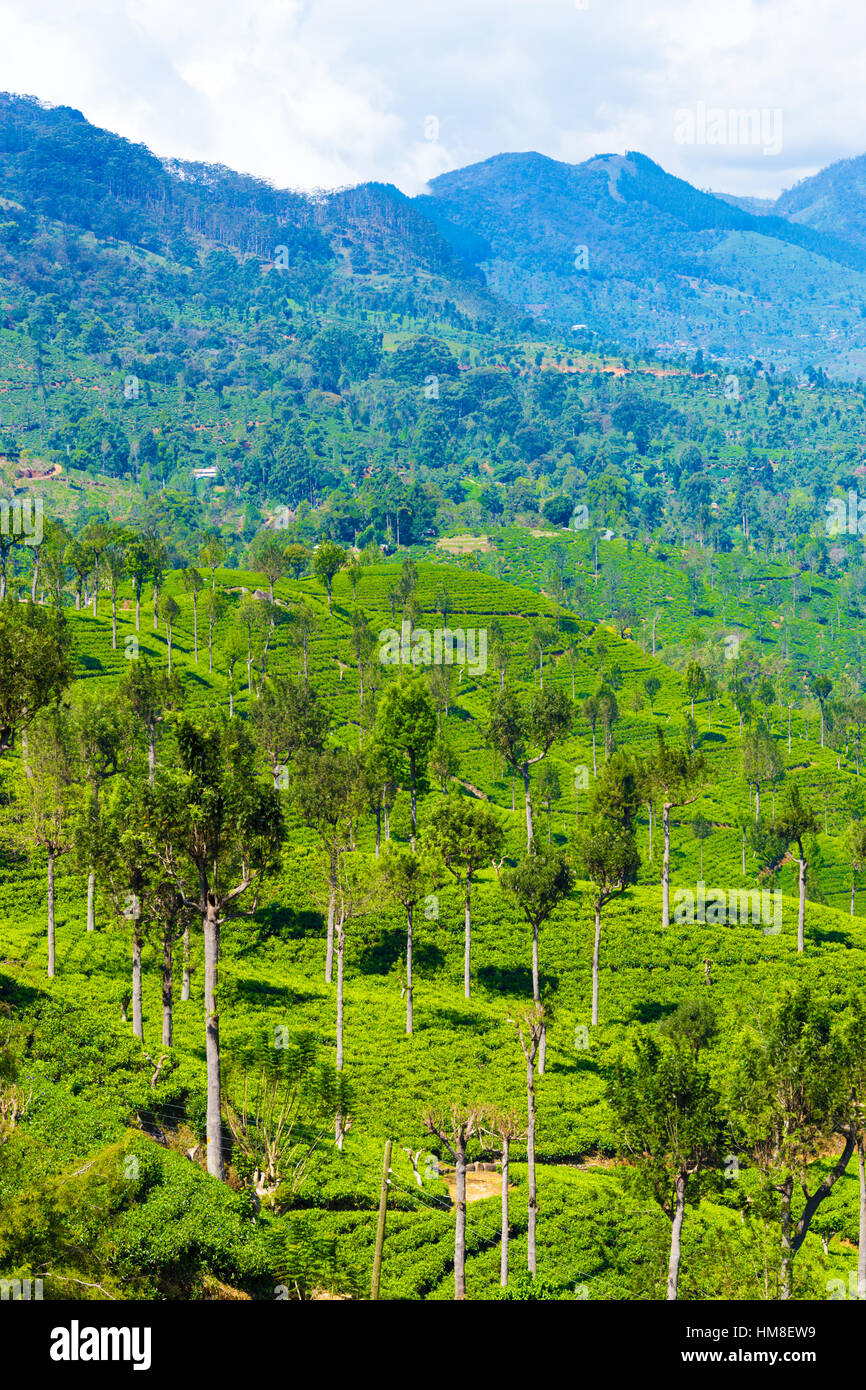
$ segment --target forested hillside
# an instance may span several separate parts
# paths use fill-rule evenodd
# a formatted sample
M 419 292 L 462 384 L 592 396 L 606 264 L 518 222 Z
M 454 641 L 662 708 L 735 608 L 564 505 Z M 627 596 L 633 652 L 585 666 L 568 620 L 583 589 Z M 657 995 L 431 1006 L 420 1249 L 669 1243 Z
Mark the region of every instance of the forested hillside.
M 635 353 L 612 330 L 564 332 L 511 294 L 492 212 L 472 191 L 473 170 L 437 181 L 429 201 L 378 185 L 306 199 L 222 169 L 166 161 L 34 99 L 4 98 L 0 129 L 0 1280 L 41 1280 L 46 1299 L 389 1299 L 762 1300 L 858 1297 L 866 1286 L 863 988 L 866 981 L 863 384 L 763 351 Z M 677 214 L 697 230 L 751 236 L 760 217 L 679 184 Z M 826 256 L 858 303 L 857 260 L 782 225 L 767 234 L 779 254 Z M 662 172 L 635 157 L 643 201 L 674 198 Z M 391 1170 L 380 1262 L 375 1253 L 384 1158 Z

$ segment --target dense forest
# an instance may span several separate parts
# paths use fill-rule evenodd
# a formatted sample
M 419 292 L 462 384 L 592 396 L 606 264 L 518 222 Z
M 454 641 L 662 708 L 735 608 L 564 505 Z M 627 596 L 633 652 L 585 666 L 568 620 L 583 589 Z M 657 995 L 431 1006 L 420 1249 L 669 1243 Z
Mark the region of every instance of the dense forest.
M 528 313 L 490 264 L 488 234 L 380 184 L 309 199 L 218 167 L 162 161 L 62 108 L 5 96 L 0 116 L 0 1282 L 52 1299 L 793 1300 L 866 1297 L 866 787 L 864 382 L 820 366 L 694 348 L 663 354 Z M 710 215 L 681 189 L 683 216 Z

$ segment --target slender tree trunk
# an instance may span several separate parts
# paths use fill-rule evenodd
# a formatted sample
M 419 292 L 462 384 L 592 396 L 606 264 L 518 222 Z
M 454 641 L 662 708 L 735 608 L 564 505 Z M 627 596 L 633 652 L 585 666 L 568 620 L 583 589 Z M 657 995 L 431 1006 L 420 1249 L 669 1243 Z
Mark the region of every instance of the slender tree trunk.
M 190 927 L 188 923 L 184 929 L 183 944 L 183 968 L 181 1002 L 189 1001 L 191 993 L 191 973 L 190 969 L 191 937 Z
M 111 599 L 112 633 L 112 649 L 117 650 L 117 627 L 116 604 L 116 594 L 112 592 Z
M 173 1032 L 173 977 L 172 944 L 170 933 L 166 930 L 163 936 L 162 1003 L 162 1045 L 169 1048 L 172 1044 Z
M 533 993 L 533 999 L 536 1004 L 540 1003 L 539 957 L 539 927 L 537 921 L 533 926 L 532 953 Z
M 133 922 L 132 957 L 132 990 L 133 1030 L 134 1034 L 140 1041 L 144 1042 L 143 1023 L 142 986 L 142 943 L 141 932 L 138 917 Z
M 470 972 L 471 954 L 471 890 L 472 872 L 468 869 L 467 874 L 464 910 L 464 994 L 466 999 L 470 999 L 471 991 L 471 976 Z
M 197 609 L 197 599 L 194 593 L 193 598 L 194 626 L 194 661 L 197 666 L 198 663 L 198 632 Z
M 866 1300 L 866 1140 L 863 1133 L 858 1133 L 857 1145 L 858 1151 L 859 1197 L 858 1269 L 857 1274 L 857 1294 L 858 1300 Z
M 798 862 L 799 866 L 799 897 L 798 920 L 798 952 L 802 953 L 804 949 L 804 935 L 807 863 L 805 859 L 801 857 Z
M 140 633 L 140 619 L 141 597 L 141 589 L 137 585 L 135 592 L 136 607 L 135 610 L 135 621 L 136 631 Z
M 534 1279 L 536 1273 L 536 1227 L 537 1199 L 535 1157 L 535 1083 L 532 1049 L 527 1059 L 527 1090 L 528 1112 L 527 1151 L 528 1181 L 528 1269 Z
M 662 878 L 662 927 L 667 928 L 670 924 L 669 897 L 670 875 L 670 803 L 663 802 L 663 855 Z
M 149 722 L 147 726 L 148 752 L 148 779 L 151 786 L 154 782 L 155 776 L 155 723 Z
M 224 1176 L 221 1115 L 221 1082 L 219 1020 L 216 997 L 220 949 L 220 930 L 217 906 L 211 894 L 207 894 L 204 921 L 206 1049 L 207 1083 L 207 1172 L 223 1180 Z
M 745 846 L 746 842 L 745 833 L 745 827 L 742 828 L 741 843 L 741 864 L 742 874 L 744 877 L 746 872 L 745 855 Z
M 332 848 L 329 852 L 329 899 L 325 975 L 325 982 L 331 984 L 333 977 L 334 941 L 337 885 L 337 860 L 336 853 Z
M 852 875 L 850 903 L 850 914 L 853 918 L 855 914 L 855 881 Z
M 336 1070 L 342 1073 L 344 1065 L 344 958 L 345 936 L 344 924 L 342 917 L 337 927 L 337 999 L 336 1022 Z M 341 1128 L 342 1115 L 338 1115 L 338 1124 Z
M 592 739 L 593 761 L 593 776 L 597 777 L 597 761 L 596 738 L 596 730 L 594 725 L 592 728 Z
M 685 1206 L 686 1184 L 686 1175 L 680 1172 L 675 1179 L 675 1209 L 673 1218 L 667 1282 L 666 1301 L 676 1301 L 678 1296 L 678 1281 L 681 1258 L 681 1237 Z
M 406 984 L 407 1005 L 406 1026 L 406 1033 L 411 1035 L 413 1031 L 413 986 L 412 963 L 413 939 L 413 904 L 407 907 L 407 943 L 406 966 L 407 975 Z
M 792 1228 L 791 1203 L 793 1179 L 789 1177 L 781 1187 L 781 1238 L 780 1299 L 784 1301 L 790 1300 L 792 1292 L 793 1264 L 794 1255 L 791 1236 Z
M 410 775 L 411 822 L 411 846 L 414 851 L 417 831 L 417 782 L 416 759 L 414 750 L 409 749 Z
M 592 968 L 592 1024 L 597 1026 L 598 1020 L 599 957 L 600 951 L 601 919 L 601 902 L 596 900 L 595 909 L 595 929 Z
M 534 837 L 532 807 L 531 802 L 531 791 L 529 767 L 527 763 L 523 763 L 521 771 L 524 784 L 527 845 L 528 851 Z
M 465 1300 L 466 1210 L 466 1142 L 458 1140 L 455 1153 L 456 1201 L 455 1252 L 455 1300 Z
M 501 1241 L 500 1284 L 503 1288 L 507 1287 L 508 1278 L 510 1225 L 509 1220 L 509 1197 L 508 1188 L 509 1170 L 510 1140 L 504 1136 L 503 1144 L 501 1191 Z
M 92 867 L 89 872 L 88 879 L 87 910 L 87 932 L 95 931 L 95 872 Z
M 54 851 L 49 849 L 48 853 L 47 876 L 48 941 L 48 959 L 47 974 L 49 978 L 53 978 L 55 974 L 56 962 L 55 930 L 55 856 Z

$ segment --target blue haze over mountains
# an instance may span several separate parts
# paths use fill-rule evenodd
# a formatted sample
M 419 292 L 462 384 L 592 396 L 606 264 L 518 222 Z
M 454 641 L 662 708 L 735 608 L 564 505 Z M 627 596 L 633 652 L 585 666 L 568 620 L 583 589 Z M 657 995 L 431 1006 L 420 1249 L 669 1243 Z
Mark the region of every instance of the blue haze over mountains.
M 698 351 L 729 361 L 757 358 L 783 369 L 813 365 L 844 377 L 866 376 L 866 155 L 830 165 L 771 202 L 699 191 L 640 153 L 603 154 L 575 166 L 534 153 L 506 153 L 433 179 L 427 193 L 411 198 L 385 183 L 315 194 L 273 189 L 266 181 L 216 166 L 158 158 L 144 147 L 92 126 L 78 111 L 8 94 L 0 96 L 0 193 L 7 216 L 32 215 L 18 230 L 18 241 L 37 234 L 33 215 L 92 231 L 100 239 L 131 243 L 186 265 L 196 262 L 195 237 L 268 260 L 275 245 L 291 241 L 292 253 L 340 269 L 374 298 L 411 284 L 413 295 L 440 307 L 444 301 L 472 321 L 510 331 L 587 325 L 579 332 L 664 356 Z

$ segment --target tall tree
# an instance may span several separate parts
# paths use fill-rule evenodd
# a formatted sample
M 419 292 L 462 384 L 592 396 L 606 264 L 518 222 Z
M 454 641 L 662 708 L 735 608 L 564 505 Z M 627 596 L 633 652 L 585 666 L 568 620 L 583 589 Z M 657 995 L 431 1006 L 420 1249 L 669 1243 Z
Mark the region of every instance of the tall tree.
M 505 1289 L 508 1283 L 509 1267 L 510 1223 L 509 1208 L 509 1184 L 511 1143 L 524 1140 L 527 1136 L 525 1124 L 516 1110 L 497 1108 L 492 1111 L 488 1124 L 492 1135 L 498 1140 L 501 1147 L 501 1226 L 500 1249 L 500 1286 Z
M 810 678 L 810 687 L 819 704 L 820 712 L 820 728 L 821 732 L 820 739 L 821 749 L 825 747 L 825 718 L 827 702 L 832 692 L 832 683 L 828 677 L 821 675 Z
M 254 911 L 261 882 L 275 868 L 284 828 L 277 792 L 259 781 L 253 743 L 238 722 L 210 719 L 197 722 L 183 717 L 177 724 L 178 757 L 174 768 L 160 770 L 154 783 L 150 829 L 159 846 L 162 863 L 182 895 L 185 905 L 194 909 L 203 925 L 205 956 L 205 1035 L 207 1078 L 207 1167 L 210 1174 L 223 1178 L 223 1142 L 220 1105 L 220 1041 L 217 996 L 221 925 L 228 917 Z M 252 891 L 253 907 L 244 911 L 240 901 Z
M 81 538 L 90 553 L 92 566 L 93 586 L 92 604 L 94 617 L 98 616 L 99 580 L 103 556 L 107 548 L 114 543 L 115 535 L 115 527 L 109 523 L 98 521 L 92 521 L 84 528 Z
M 333 579 L 346 562 L 347 552 L 333 541 L 324 541 L 318 547 L 313 556 L 313 571 L 319 581 L 325 585 L 327 592 L 329 614 L 332 614 L 332 589 Z
M 658 747 L 655 756 L 646 763 L 648 782 L 661 794 L 663 815 L 662 926 L 666 929 L 670 923 L 669 895 L 670 883 L 670 813 L 672 809 L 693 804 L 702 795 L 706 772 L 706 763 L 703 755 L 696 755 L 687 749 L 668 747 L 661 727 L 657 726 Z
M 132 582 L 136 608 L 135 624 L 137 633 L 140 629 L 141 597 L 144 585 L 150 575 L 152 560 L 152 549 L 146 536 L 136 535 L 131 537 L 126 547 L 126 567 Z
M 622 894 L 628 886 L 636 882 L 641 860 L 631 826 L 622 826 L 597 812 L 590 820 L 579 847 L 580 856 L 585 875 L 592 885 L 592 899 L 595 923 L 592 965 L 592 1025 L 598 1025 L 599 968 L 602 912 L 603 907 L 614 898 Z
M 69 631 L 61 613 L 42 609 L 32 603 L 19 604 L 6 601 L 0 604 L 0 756 L 13 749 L 17 738 L 28 726 L 43 707 L 55 701 L 70 683 L 73 673 Z
M 608 1086 L 608 1098 L 618 1117 L 623 1133 L 623 1146 L 632 1166 L 638 1192 L 652 1197 L 672 1223 L 667 1278 L 666 1297 L 669 1302 L 678 1298 L 683 1226 L 687 1202 L 700 1196 L 700 1174 L 718 1165 L 724 1149 L 725 1128 L 720 1099 L 709 1078 L 687 1049 L 672 1045 L 662 1047 L 651 1037 L 636 1039 L 633 1061 L 619 1061 Z
M 192 566 L 186 566 L 181 572 L 180 576 L 184 591 L 191 597 L 193 612 L 194 661 L 198 665 L 198 597 L 204 586 L 204 582 L 199 571 Z
M 173 627 L 180 615 L 180 608 L 176 601 L 171 594 L 165 594 L 160 602 L 159 611 L 166 628 L 167 656 L 167 665 L 168 675 L 171 676 L 172 668 Z
M 402 757 L 407 767 L 411 801 L 412 839 L 417 835 L 417 789 L 426 774 L 428 756 L 436 735 L 436 718 L 428 686 L 423 678 L 403 671 L 396 680 L 388 684 L 380 700 L 375 723 L 375 736 L 378 743 L 391 749 Z
M 337 969 L 336 1011 L 336 1048 L 335 1067 L 338 1075 L 343 1072 L 345 1063 L 344 1031 L 345 1017 L 344 1003 L 345 985 L 345 952 L 347 927 L 351 921 L 365 915 L 374 901 L 378 885 L 370 865 L 359 852 L 342 854 L 338 859 L 335 922 Z M 346 1117 L 342 1105 L 338 1104 L 335 1114 L 335 1145 L 342 1151 L 346 1128 Z
M 117 597 L 120 584 L 128 572 L 126 556 L 126 550 L 129 538 L 126 532 L 117 526 L 113 531 L 109 542 L 102 551 L 100 564 L 109 593 L 111 604 L 112 638 L 112 649 L 117 650 Z
M 246 644 L 247 686 L 248 694 L 252 695 L 252 667 L 255 658 L 260 651 L 264 641 L 267 617 L 261 600 L 250 594 L 245 594 L 237 609 L 237 616 L 246 633 Z
M 688 665 L 685 675 L 685 689 L 690 701 L 691 717 L 694 721 L 694 702 L 704 689 L 706 682 L 705 671 L 696 661 L 692 660 Z
M 852 991 L 840 1024 L 840 1037 L 848 1086 L 850 1124 L 855 1134 L 858 1158 L 859 1208 L 857 1294 L 859 1300 L 866 1300 L 866 1008 L 860 995 Z
M 532 933 L 532 962 L 533 1000 L 536 1006 L 540 1006 L 539 936 L 541 927 L 572 891 L 574 884 L 574 873 L 562 854 L 532 839 L 526 854 L 513 869 L 497 869 L 502 889 L 516 901 L 530 926 Z M 543 1074 L 546 1041 L 543 1037 L 540 1070 Z
M 352 623 L 350 640 L 358 674 L 359 692 L 359 746 L 363 744 L 364 726 L 364 680 L 365 670 L 376 644 L 376 638 L 363 615 L 356 608 L 352 614 Z
M 183 687 L 177 672 L 170 676 L 166 672 L 154 670 L 145 656 L 129 663 L 129 670 L 118 687 L 118 694 L 127 704 L 136 722 L 144 731 L 147 744 L 149 782 L 154 780 L 156 764 L 156 735 L 158 726 L 166 721 L 171 713 L 180 709 L 183 703 Z
M 295 755 L 292 789 L 295 806 L 303 821 L 319 835 L 327 858 L 329 892 L 325 976 L 326 983 L 332 983 L 335 936 L 335 921 L 340 859 L 354 847 L 358 820 L 363 804 L 363 766 L 361 756 L 342 747 L 327 748 L 317 751 L 313 748 L 301 749 Z
M 539 1075 L 543 1073 L 542 1057 L 546 1032 L 545 1010 L 536 1000 L 533 1005 L 522 1010 L 515 1019 L 509 1020 L 514 1024 L 526 1065 L 527 1117 L 528 1232 L 527 1239 L 528 1270 L 534 1280 L 537 1270 L 536 1226 L 537 1222 L 536 1141 L 537 1113 L 536 1084 L 536 1057 L 538 1061 Z
M 554 744 L 565 740 L 572 728 L 572 708 L 567 696 L 558 686 L 548 684 L 547 689 L 534 691 L 523 701 L 508 687 L 492 693 L 487 722 L 483 730 L 486 741 L 503 759 L 513 772 L 520 775 L 524 783 L 527 848 L 531 847 L 534 832 L 531 799 L 530 769 L 547 755 Z
M 24 845 L 30 849 L 36 847 L 45 854 L 47 862 L 47 905 L 48 977 L 54 977 L 56 965 L 55 918 L 55 866 L 57 858 L 73 849 L 75 818 L 80 799 L 80 770 L 74 733 L 68 713 L 62 706 L 52 706 L 39 712 L 28 730 L 20 795 L 25 827 Z
M 281 772 L 304 750 L 320 753 L 325 746 L 330 724 L 329 711 L 315 689 L 301 680 L 290 677 L 273 676 L 264 683 L 260 698 L 250 710 L 250 723 L 258 743 L 268 759 L 275 781 L 279 782 Z
M 807 836 L 815 835 L 818 830 L 818 823 L 813 809 L 802 801 L 798 784 L 792 784 L 772 823 L 772 832 L 787 846 L 796 845 L 798 857 L 798 952 L 804 952 L 805 924 L 805 909 L 808 865 L 804 847 Z
M 288 566 L 284 549 L 275 536 L 266 536 L 253 548 L 252 559 L 253 567 L 265 574 L 269 587 L 270 603 L 274 605 L 274 584 L 285 575 Z
M 468 999 L 471 993 L 471 899 L 473 875 L 487 866 L 501 854 L 504 840 L 504 831 L 495 813 L 486 804 L 453 794 L 434 808 L 429 827 L 431 843 L 454 878 L 463 885 L 464 897 L 464 996 Z
M 210 536 L 199 551 L 199 562 L 211 572 L 211 591 L 215 592 L 216 587 L 215 582 L 216 571 L 223 564 L 227 553 L 225 543 L 217 536 Z
M 750 788 L 754 788 L 755 800 L 755 824 L 760 821 L 760 795 L 761 787 L 764 783 L 777 781 L 785 768 L 777 743 L 765 725 L 761 722 L 748 732 L 743 742 L 742 760 L 744 778 Z
M 464 1300 L 466 1296 L 465 1277 L 466 1245 L 466 1158 L 468 1145 L 473 1136 L 479 1133 L 484 1120 L 485 1108 L 478 1105 L 461 1106 L 454 1104 L 449 1109 L 429 1110 L 424 1114 L 424 1124 L 431 1134 L 435 1135 L 454 1159 L 456 1188 L 455 1207 L 456 1215 L 454 1272 L 455 1284 L 455 1300 Z
M 844 843 L 851 869 L 850 915 L 855 916 L 856 881 L 858 877 L 866 866 L 866 823 L 859 819 L 848 824 L 844 837 Z
M 213 674 L 213 639 L 216 626 L 225 615 L 227 604 L 226 597 L 222 590 L 213 589 L 205 591 L 202 597 L 203 610 L 207 624 L 208 646 L 208 673 Z
M 816 1211 L 845 1172 L 858 1138 L 850 1114 L 850 1079 L 846 1073 L 844 1040 L 832 1026 L 829 1012 L 814 999 L 807 985 L 788 990 L 764 1010 L 757 1026 L 744 1029 L 733 1052 L 735 1068 L 731 1083 L 733 1122 L 736 1140 L 750 1153 L 761 1172 L 764 1182 L 778 1197 L 781 1241 L 780 1300 L 792 1298 L 795 1258 L 804 1241 Z M 844 1137 L 842 1151 L 810 1192 L 809 1166 L 825 1149 L 827 1144 L 836 1134 Z M 793 1211 L 794 1188 L 799 1188 L 805 1200 L 798 1219 Z
M 413 964 L 415 913 L 418 903 L 430 894 L 435 882 L 432 864 L 428 854 L 390 842 L 384 848 L 381 858 L 383 881 L 388 896 L 402 905 L 406 915 L 407 930 L 406 949 L 406 1034 L 411 1035 L 414 1030 L 414 987 Z
M 73 691 L 72 714 L 72 728 L 76 743 L 81 774 L 88 791 L 88 800 L 78 837 L 79 850 L 88 864 L 87 932 L 95 930 L 95 855 L 100 835 L 100 801 L 103 787 L 128 760 L 131 748 L 132 730 L 126 706 L 115 691 L 94 690 L 82 685 Z

